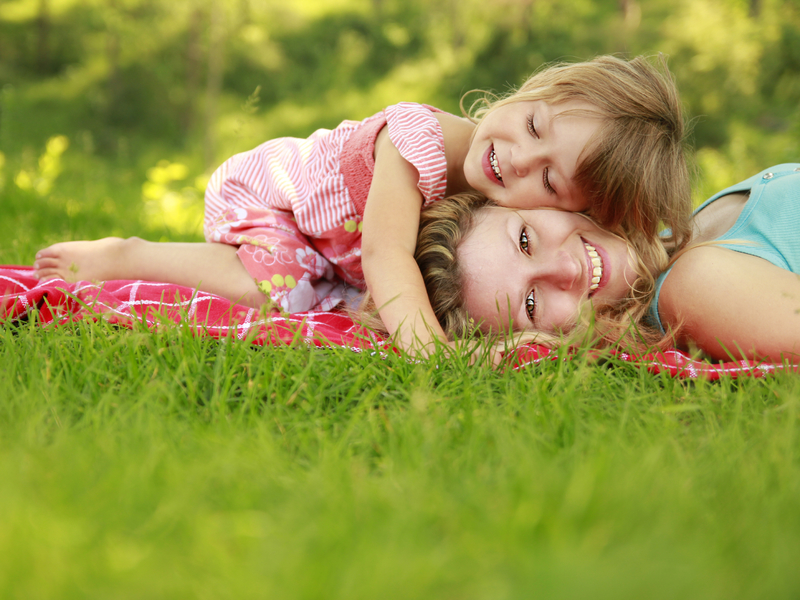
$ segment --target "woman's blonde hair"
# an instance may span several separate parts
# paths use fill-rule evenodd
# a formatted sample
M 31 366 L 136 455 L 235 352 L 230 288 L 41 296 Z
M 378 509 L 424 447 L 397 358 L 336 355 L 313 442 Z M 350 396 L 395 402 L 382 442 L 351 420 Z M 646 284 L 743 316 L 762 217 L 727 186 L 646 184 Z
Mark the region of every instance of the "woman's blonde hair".
M 415 258 L 422 274 L 432 309 L 449 340 L 471 336 L 476 332 L 475 324 L 470 318 L 465 307 L 464 288 L 464 277 L 458 255 L 460 244 L 474 228 L 478 214 L 484 208 L 496 205 L 478 193 L 462 193 L 433 204 L 421 213 Z
M 591 104 L 604 121 L 582 155 L 575 176 L 575 181 L 589 201 L 589 214 L 606 229 L 615 230 L 621 227 L 632 241 L 641 241 L 644 245 L 655 238 L 662 223 L 671 228 L 673 245 L 680 246 L 689 238 L 691 213 L 691 181 L 686 159 L 686 141 L 687 129 L 678 92 L 663 55 L 658 55 L 654 60 L 641 56 L 628 61 L 612 56 L 601 56 L 585 62 L 545 65 L 516 90 L 501 98 L 486 96 L 478 100 L 469 112 L 462 108 L 477 123 L 490 112 L 513 102 L 539 100 L 553 105 L 569 101 L 581 101 Z

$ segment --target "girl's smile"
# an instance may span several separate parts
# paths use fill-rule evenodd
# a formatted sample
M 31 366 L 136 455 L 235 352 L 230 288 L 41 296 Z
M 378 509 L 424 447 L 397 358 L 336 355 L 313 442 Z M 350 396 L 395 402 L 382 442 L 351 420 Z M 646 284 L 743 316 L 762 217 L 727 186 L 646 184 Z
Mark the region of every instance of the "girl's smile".
M 573 211 L 581 211 L 588 208 L 588 201 L 574 181 L 577 165 L 587 145 L 600 127 L 601 118 L 585 115 L 593 110 L 590 104 L 577 101 L 570 101 L 551 106 L 542 101 L 520 101 L 507 104 L 490 111 L 477 126 L 464 164 L 464 174 L 470 186 L 504 206 L 518 208 L 555 207 Z M 581 112 L 585 114 L 568 114 L 568 111 Z
M 490 145 L 487 149 L 482 162 L 485 173 L 488 179 L 494 178 L 499 182 L 501 186 L 505 187 L 502 182 L 502 176 L 499 167 L 499 163 L 497 160 L 493 145 Z

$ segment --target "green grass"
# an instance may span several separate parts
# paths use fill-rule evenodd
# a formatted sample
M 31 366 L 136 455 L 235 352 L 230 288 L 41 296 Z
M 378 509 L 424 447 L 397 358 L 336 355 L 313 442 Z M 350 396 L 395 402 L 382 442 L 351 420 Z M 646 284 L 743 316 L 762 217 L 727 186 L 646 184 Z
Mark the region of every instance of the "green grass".
M 495 372 L 462 364 L 415 364 L 392 355 L 383 359 L 339 349 L 263 348 L 198 338 L 184 331 L 121 331 L 101 323 L 84 323 L 52 331 L 27 325 L 0 330 L 0 428 L 0 550 L 7 567 L 0 576 L 0 597 L 47 597 L 516 598 L 529 597 L 576 598 L 792 598 L 800 588 L 798 573 L 798 379 L 781 375 L 764 381 L 683 382 L 650 375 L 625 364 L 548 363 L 520 372 Z
M 158 331 L 118 329 L 104 323 L 81 323 L 55 330 L 26 323 L 0 329 L 0 598 L 451 598 L 455 599 L 580 598 L 796 598 L 800 592 L 800 510 L 800 378 L 783 373 L 763 380 L 693 382 L 652 375 L 626 363 L 549 362 L 518 372 L 469 367 L 460 359 L 414 363 L 397 356 L 378 357 L 342 349 L 270 348 L 199 338 L 175 327 Z M 60 239 L 134 234 L 156 239 L 166 234 L 143 226 L 140 195 L 143 173 L 76 151 L 64 157 L 66 169 L 50 196 L 19 191 L 11 181 L 19 160 L 9 153 L 0 200 L 0 261 L 29 264 L 38 246 Z

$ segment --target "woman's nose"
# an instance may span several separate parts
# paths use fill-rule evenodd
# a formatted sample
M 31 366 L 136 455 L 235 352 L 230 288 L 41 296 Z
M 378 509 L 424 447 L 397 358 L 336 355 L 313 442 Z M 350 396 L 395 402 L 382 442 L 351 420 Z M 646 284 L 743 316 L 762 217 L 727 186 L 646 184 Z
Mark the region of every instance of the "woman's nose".
M 579 259 L 562 250 L 559 250 L 548 257 L 542 255 L 542 260 L 539 266 L 540 271 L 539 276 L 542 280 L 548 281 L 557 288 L 566 291 L 574 289 L 580 289 L 580 283 L 584 272 Z

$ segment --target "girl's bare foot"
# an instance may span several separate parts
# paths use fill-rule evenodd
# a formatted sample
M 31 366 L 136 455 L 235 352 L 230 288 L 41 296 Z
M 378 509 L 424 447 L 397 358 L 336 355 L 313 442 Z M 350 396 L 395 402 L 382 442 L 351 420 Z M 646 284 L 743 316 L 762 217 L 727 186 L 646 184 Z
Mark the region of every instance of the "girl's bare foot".
M 237 247 L 218 243 L 169 243 L 151 242 L 135 237 L 57 243 L 38 252 L 34 264 L 34 275 L 41 280 L 60 278 L 71 283 L 79 281 L 146 280 L 190 287 L 222 296 L 236 302 L 258 307 L 268 299 L 258 287 L 237 256 Z
M 71 283 L 79 281 L 102 281 L 125 278 L 121 271 L 121 260 L 122 248 L 126 241 L 121 238 L 110 237 L 94 241 L 79 241 L 58 243 L 41 250 L 36 255 L 34 265 L 34 275 L 41 280 L 46 280 L 59 278 Z

